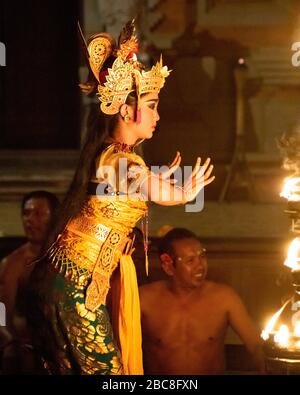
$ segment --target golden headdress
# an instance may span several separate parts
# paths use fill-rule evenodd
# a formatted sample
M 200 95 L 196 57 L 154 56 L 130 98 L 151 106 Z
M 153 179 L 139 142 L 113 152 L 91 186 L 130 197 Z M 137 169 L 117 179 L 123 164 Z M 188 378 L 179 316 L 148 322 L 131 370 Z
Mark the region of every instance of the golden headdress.
M 167 67 L 162 65 L 162 58 L 148 71 L 143 70 L 144 66 L 137 60 L 138 43 L 137 38 L 134 34 L 134 23 L 132 21 L 127 23 L 120 34 L 117 47 L 114 39 L 108 33 L 100 33 L 93 36 L 89 39 L 86 47 L 89 64 L 92 74 L 96 78 L 97 83 L 89 81 L 85 84 L 81 84 L 81 89 L 87 93 L 92 92 L 97 84 L 98 97 L 101 102 L 100 109 L 106 114 L 112 115 L 118 113 L 121 105 L 125 103 L 129 93 L 135 91 L 138 99 L 138 111 L 139 109 L 139 99 L 142 94 L 154 92 L 158 93 L 163 86 L 166 78 L 170 72 Z

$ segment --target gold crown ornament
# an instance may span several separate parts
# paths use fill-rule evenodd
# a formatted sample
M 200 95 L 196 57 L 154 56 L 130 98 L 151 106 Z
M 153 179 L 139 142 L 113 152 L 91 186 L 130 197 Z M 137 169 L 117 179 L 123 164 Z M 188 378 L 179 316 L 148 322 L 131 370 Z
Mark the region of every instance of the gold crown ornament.
M 161 57 L 159 62 L 148 71 L 144 71 L 144 67 L 138 60 L 136 54 L 138 51 L 138 42 L 137 38 L 134 34 L 134 21 L 129 21 L 120 34 L 117 47 L 115 40 L 108 33 L 100 33 L 91 37 L 86 45 L 81 31 L 81 35 L 84 41 L 90 69 L 97 82 L 92 81 L 90 77 L 88 82 L 80 85 L 81 89 L 87 93 L 91 93 L 97 87 L 97 94 L 101 103 L 100 107 L 103 113 L 111 115 L 118 113 L 121 105 L 125 103 L 129 93 L 135 91 L 137 95 L 137 123 L 138 123 L 140 104 L 140 95 L 153 92 L 158 93 L 165 83 L 165 79 L 170 73 L 167 67 L 163 65 Z

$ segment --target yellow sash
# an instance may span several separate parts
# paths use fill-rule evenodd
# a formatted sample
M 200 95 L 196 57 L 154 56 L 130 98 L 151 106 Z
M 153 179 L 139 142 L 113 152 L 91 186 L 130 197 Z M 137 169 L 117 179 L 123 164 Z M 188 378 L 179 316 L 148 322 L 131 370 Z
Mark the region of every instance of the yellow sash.
M 120 259 L 120 280 L 121 284 L 120 295 L 119 326 L 119 338 L 121 350 L 124 374 L 131 375 L 143 375 L 142 342 L 141 327 L 140 306 L 136 270 L 132 259 L 130 255 L 122 255 Z

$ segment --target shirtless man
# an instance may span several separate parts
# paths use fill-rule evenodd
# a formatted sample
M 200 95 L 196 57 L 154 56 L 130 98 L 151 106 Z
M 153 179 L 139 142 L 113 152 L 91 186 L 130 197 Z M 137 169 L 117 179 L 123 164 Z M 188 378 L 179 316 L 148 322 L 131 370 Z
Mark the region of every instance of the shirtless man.
M 159 250 L 160 258 L 163 269 L 168 276 L 168 280 L 154 282 L 140 287 L 140 295 L 143 338 L 144 368 L 146 374 L 168 374 L 179 375 L 220 374 L 224 373 L 225 367 L 224 344 L 227 327 L 231 326 L 241 339 L 252 356 L 257 369 L 261 373 L 265 373 L 264 357 L 260 345 L 259 335 L 250 318 L 241 300 L 234 290 L 228 286 L 206 280 L 207 268 L 206 252 L 194 234 L 186 229 L 174 228 L 162 239 Z
M 2 368 L 7 373 L 13 373 L 5 370 L 8 365 L 7 361 L 11 364 L 20 365 L 20 361 L 16 362 L 16 358 L 12 355 L 15 349 L 10 346 L 12 340 L 17 341 L 22 344 L 27 344 L 29 340 L 24 311 L 25 294 L 26 288 L 29 278 L 34 266 L 32 263 L 40 254 L 46 239 L 48 231 L 53 221 L 59 205 L 59 202 L 55 195 L 46 191 L 34 191 L 24 196 L 21 207 L 23 226 L 27 238 L 27 242 L 3 259 L 0 265 L 0 302 L 4 303 L 6 311 L 6 327 L 0 329 L 0 344 L 4 350 L 2 358 Z

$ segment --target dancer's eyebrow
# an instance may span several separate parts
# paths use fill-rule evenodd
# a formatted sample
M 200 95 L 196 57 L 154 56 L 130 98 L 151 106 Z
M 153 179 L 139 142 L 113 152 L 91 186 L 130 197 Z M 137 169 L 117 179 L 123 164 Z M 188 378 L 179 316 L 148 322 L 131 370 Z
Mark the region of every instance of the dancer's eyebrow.
M 146 102 L 157 102 L 158 104 L 159 100 L 160 99 L 148 99 L 150 100 L 146 100 Z

